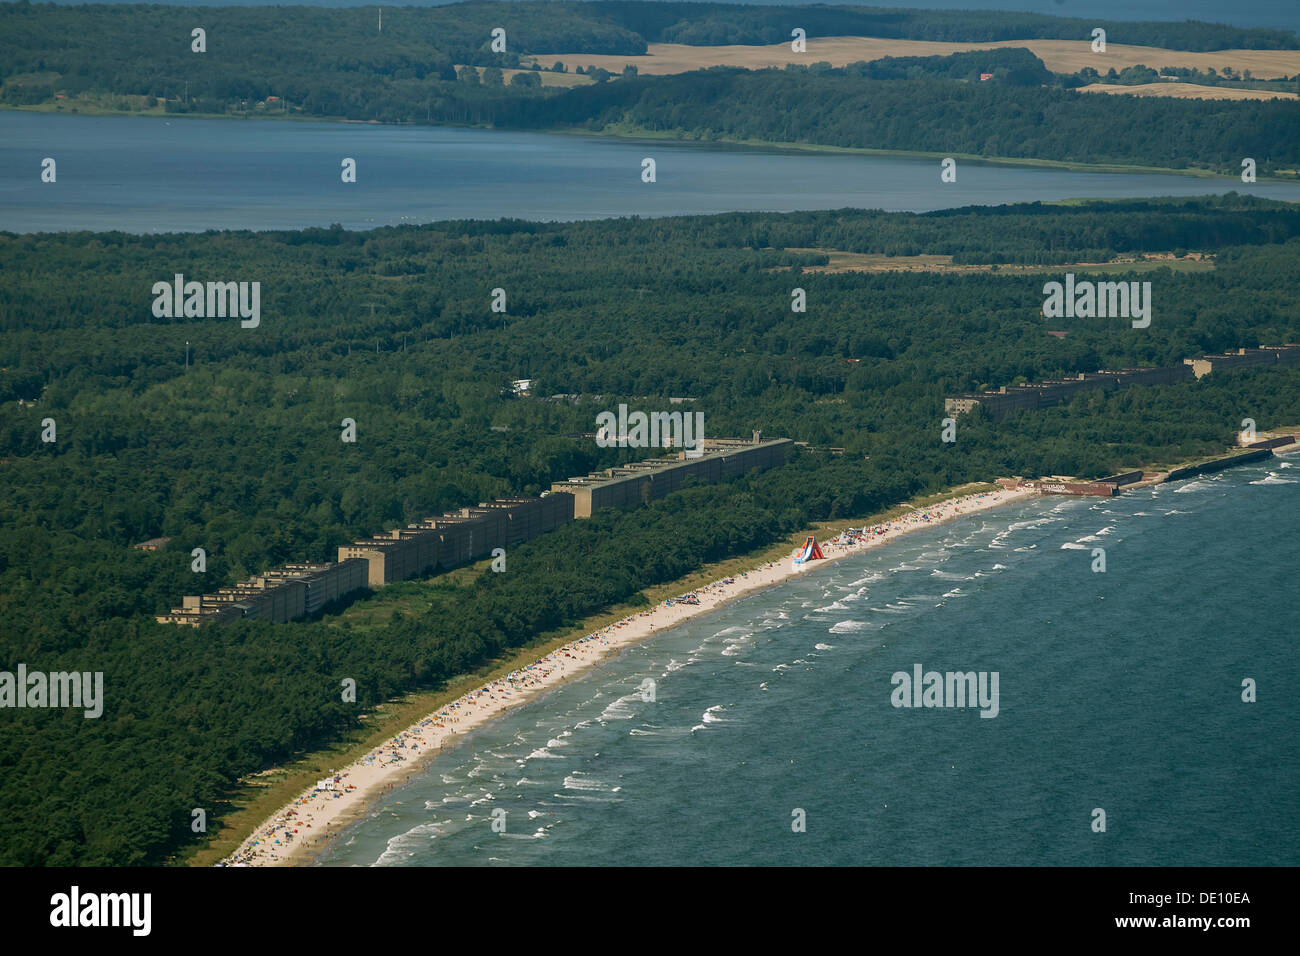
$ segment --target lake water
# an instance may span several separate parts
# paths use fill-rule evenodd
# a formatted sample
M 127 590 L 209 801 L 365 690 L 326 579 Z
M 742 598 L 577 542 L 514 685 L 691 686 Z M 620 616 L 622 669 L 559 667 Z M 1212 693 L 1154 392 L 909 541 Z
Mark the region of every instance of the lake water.
M 1300 461 L 1277 460 L 1106 499 L 1043 498 L 920 532 L 891 546 L 828 565 L 655 637 L 477 733 L 377 804 L 368 818 L 343 833 L 324 865 L 872 864 L 883 865 L 1293 865 L 1300 856 L 1300 662 L 1294 649 L 1294 573 L 1300 562 Z M 894 707 L 892 674 L 924 670 L 998 673 L 998 714 L 984 719 L 977 709 Z M 1258 682 L 1258 702 L 1242 701 L 1245 678 Z M 1106 549 L 1106 573 L 1091 571 L 1097 546 Z M 492 830 L 492 811 L 506 810 L 504 834 Z M 646 677 L 657 682 L 653 703 L 639 693 Z M 1104 834 L 1091 829 L 1097 808 L 1107 814 Z M 806 833 L 791 829 L 796 809 L 806 814 Z
M 937 160 L 758 151 L 630 142 L 555 134 L 427 127 L 141 117 L 86 117 L 0 111 L 0 231 L 122 230 L 136 233 L 222 229 L 284 229 L 339 224 L 351 229 L 452 219 L 508 217 L 553 220 L 855 207 L 903 211 L 1088 197 L 1197 196 L 1239 190 L 1270 198 L 1300 201 L 1300 184 L 1262 183 L 1246 186 L 1236 176 L 1210 180 L 1172 175 L 1074 172 L 961 163 L 956 184 L 940 184 Z M 641 182 L 641 160 L 648 155 L 657 160 L 657 183 Z M 57 183 L 40 182 L 42 158 L 57 160 Z M 341 182 L 341 160 L 357 160 L 358 182 Z

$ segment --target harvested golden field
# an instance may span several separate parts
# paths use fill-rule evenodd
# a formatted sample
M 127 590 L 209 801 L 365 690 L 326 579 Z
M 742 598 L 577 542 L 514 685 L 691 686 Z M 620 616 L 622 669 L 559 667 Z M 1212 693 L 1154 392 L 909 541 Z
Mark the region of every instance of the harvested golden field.
M 1298 99 L 1297 93 L 1206 86 L 1179 82 L 1161 82 L 1157 83 L 1126 86 L 1122 85 L 1095 83 L 1079 88 L 1080 92 L 1179 98 L 1244 100 L 1251 99 Z
M 1212 271 L 1215 266 L 1212 258 L 1193 252 L 1179 259 L 1171 253 L 1147 254 L 1141 262 L 1130 256 L 1121 256 L 1105 263 L 1080 262 L 1054 265 L 978 264 L 955 264 L 951 255 L 924 254 L 912 256 L 889 256 L 881 254 L 863 254 L 824 249 L 788 248 L 788 252 L 804 254 L 825 254 L 830 260 L 825 266 L 802 266 L 803 272 L 831 274 L 853 272 L 881 273 L 886 272 L 973 273 L 997 272 L 1014 274 L 1056 272 L 1067 270 L 1096 273 L 1146 272 L 1165 267 L 1184 272 Z M 785 266 L 770 271 L 785 271 Z
M 859 37 L 808 39 L 806 53 L 794 54 L 788 43 L 766 46 L 689 46 L 677 44 L 651 44 L 644 56 L 600 55 L 562 52 L 538 54 L 532 58 L 545 67 L 560 59 L 572 71 L 578 66 L 599 66 L 617 74 L 629 63 L 645 74 L 672 74 L 715 66 L 734 66 L 750 68 L 780 67 L 792 62 L 808 64 L 825 60 L 838 67 L 856 61 L 868 61 L 888 56 L 935 56 L 970 50 L 1022 47 L 1032 50 L 1052 72 L 1075 73 L 1087 66 L 1102 72 L 1141 64 L 1152 68 L 1183 67 L 1221 71 L 1227 66 L 1238 72 L 1250 70 L 1253 76 L 1264 79 L 1300 74 L 1300 50 L 1233 50 L 1199 53 L 1108 43 L 1106 54 L 1092 53 L 1089 37 L 1077 41 L 1047 40 L 1006 41 L 993 43 L 955 43 Z

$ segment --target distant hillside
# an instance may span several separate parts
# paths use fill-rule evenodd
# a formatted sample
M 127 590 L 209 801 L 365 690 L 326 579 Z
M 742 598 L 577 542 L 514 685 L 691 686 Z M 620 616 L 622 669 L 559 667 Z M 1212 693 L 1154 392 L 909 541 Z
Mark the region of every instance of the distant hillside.
M 1062 88 L 1102 79 L 1096 69 L 1067 77 L 1052 74 L 1032 52 L 1020 48 L 880 58 L 833 67 L 827 62 L 746 73 L 730 67 L 648 78 L 626 59 L 644 56 L 648 43 L 788 43 L 793 24 L 815 37 L 849 33 L 928 40 L 1064 37 L 1085 52 L 1093 23 L 1029 14 L 894 10 L 825 6 L 788 8 L 602 0 L 592 3 L 466 3 L 443 7 L 386 9 L 380 31 L 379 8 L 211 7 L 0 5 L 0 105 L 66 112 L 123 112 L 328 118 L 403 123 L 446 123 L 539 129 L 572 128 L 709 140 L 740 140 L 1043 160 L 1231 171 L 1248 155 L 1266 175 L 1300 167 L 1300 112 L 1294 103 L 1079 97 Z M 1193 23 L 1103 24 L 1112 42 L 1161 44 L 1185 50 L 1263 47 L 1297 50 L 1295 33 Z M 618 70 L 582 69 L 584 57 L 622 56 Z M 562 62 L 533 54 L 557 48 L 571 51 Z M 204 29 L 204 50 L 195 53 L 190 33 Z M 493 30 L 504 30 L 504 50 L 493 48 Z
M 941 79 L 869 80 L 854 70 L 794 70 L 753 72 L 722 69 L 583 87 L 537 103 L 493 103 L 491 123 L 543 129 L 567 126 L 598 130 L 662 132 L 676 129 L 686 139 L 772 142 L 1176 168 L 1202 167 L 1229 174 L 1238 169 L 1248 147 L 1260 170 L 1291 170 L 1300 165 L 1300 105 L 1294 101 L 1240 102 L 1091 96 L 1063 89 L 992 83 L 958 83 Z
M 940 41 L 996 41 L 1014 39 L 1086 39 L 1099 26 L 1116 42 L 1193 51 L 1232 49 L 1300 49 L 1300 40 L 1293 31 L 1264 28 L 1242 28 L 1192 21 L 1139 23 L 1053 16 L 1024 12 L 912 9 L 818 5 L 778 7 L 708 3 L 640 2 L 633 0 L 598 0 L 589 6 L 644 37 L 647 42 L 678 43 L 697 45 L 771 44 L 789 41 L 792 27 L 801 27 L 810 36 L 861 36 Z

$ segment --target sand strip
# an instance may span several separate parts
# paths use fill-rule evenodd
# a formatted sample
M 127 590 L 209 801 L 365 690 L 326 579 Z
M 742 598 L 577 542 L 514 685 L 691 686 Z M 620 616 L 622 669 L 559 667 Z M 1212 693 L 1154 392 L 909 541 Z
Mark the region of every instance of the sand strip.
M 220 866 L 306 865 L 310 853 L 322 851 L 331 839 L 362 814 L 374 799 L 423 769 L 442 748 L 455 746 L 466 734 L 577 675 L 623 649 L 747 593 L 777 584 L 799 573 L 788 557 L 695 590 L 685 602 L 662 603 L 568 644 L 529 665 L 481 687 L 432 714 L 322 781 L 328 787 L 307 790 L 260 825 Z M 867 549 L 879 547 L 906 533 L 1035 496 L 1034 491 L 1002 489 L 954 498 L 909 512 L 900 517 L 819 543 L 827 559 L 805 566 L 808 570 Z

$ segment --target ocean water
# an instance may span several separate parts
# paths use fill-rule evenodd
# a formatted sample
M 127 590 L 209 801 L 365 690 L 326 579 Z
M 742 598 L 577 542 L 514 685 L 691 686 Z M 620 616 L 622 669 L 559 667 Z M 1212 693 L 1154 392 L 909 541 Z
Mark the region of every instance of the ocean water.
M 1267 182 L 1244 185 L 1237 174 L 1211 179 L 1144 173 L 1104 173 L 960 163 L 957 182 L 941 186 L 936 159 L 777 152 L 624 141 L 572 135 L 454 128 L 145 117 L 97 117 L 0 111 L 0 231 L 29 232 L 86 230 L 149 233 L 225 229 L 293 229 L 339 223 L 350 229 L 457 219 L 518 218 L 545 221 L 757 211 L 784 212 L 848 207 L 920 212 L 961 206 L 1069 199 L 1215 195 L 1237 190 L 1267 198 L 1300 201 L 1300 184 Z M 357 161 L 357 183 L 341 182 L 341 162 L 346 156 Z M 44 157 L 57 159 L 57 183 L 39 181 Z M 656 158 L 657 183 L 641 182 L 641 160 Z
M 1286 865 L 1300 861 L 1300 712 L 1294 610 L 1300 553 L 1300 461 L 1278 460 L 1107 499 L 1043 498 L 960 520 L 814 570 L 652 639 L 480 731 L 382 801 L 340 837 L 321 863 L 330 866 L 807 864 L 924 865 Z M 998 713 L 985 719 L 978 708 L 895 708 L 891 675 L 927 670 L 998 673 Z M 1242 701 L 1245 678 L 1256 681 L 1258 701 Z M 1097 546 L 1105 549 L 1106 572 L 1091 571 Z M 1097 808 L 1106 811 L 1106 832 L 1091 829 Z M 505 810 L 505 833 L 491 829 L 495 810 Z M 793 832 L 797 810 L 805 812 L 806 832 Z M 653 702 L 641 693 L 647 677 L 655 682 Z

